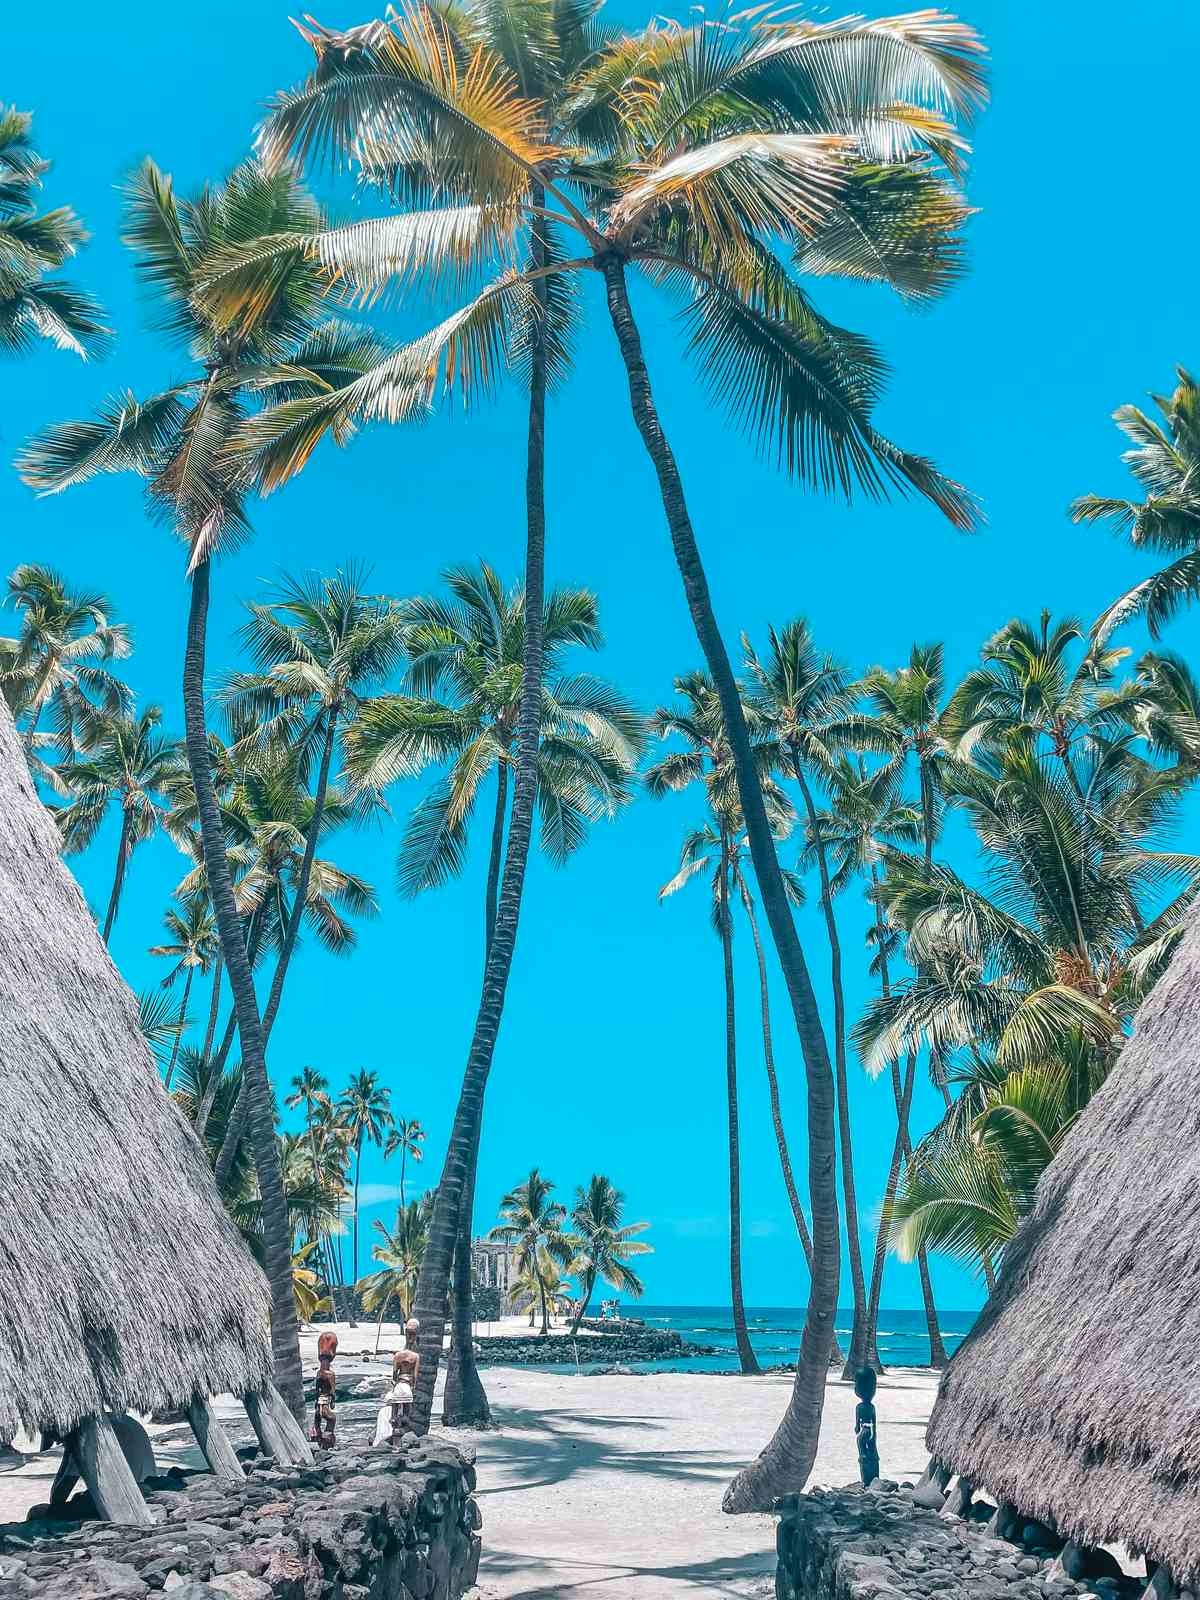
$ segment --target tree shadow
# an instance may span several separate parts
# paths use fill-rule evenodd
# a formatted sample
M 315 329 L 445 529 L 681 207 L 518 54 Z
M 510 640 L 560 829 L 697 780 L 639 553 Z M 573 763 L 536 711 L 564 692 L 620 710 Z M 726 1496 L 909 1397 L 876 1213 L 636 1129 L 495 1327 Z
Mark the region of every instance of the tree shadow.
M 602 1585 L 612 1585 L 614 1590 L 635 1600 L 641 1594 L 660 1596 L 664 1583 L 685 1593 L 690 1588 L 743 1600 L 751 1580 L 769 1578 L 774 1570 L 774 1556 L 765 1550 L 734 1557 L 722 1556 L 703 1561 L 651 1565 L 548 1557 L 533 1553 L 507 1550 L 486 1552 L 482 1571 L 488 1579 L 498 1579 L 535 1568 L 555 1568 L 554 1574 L 532 1576 L 527 1586 L 506 1591 L 506 1600 L 562 1600 L 576 1594 L 586 1598 L 586 1590 Z

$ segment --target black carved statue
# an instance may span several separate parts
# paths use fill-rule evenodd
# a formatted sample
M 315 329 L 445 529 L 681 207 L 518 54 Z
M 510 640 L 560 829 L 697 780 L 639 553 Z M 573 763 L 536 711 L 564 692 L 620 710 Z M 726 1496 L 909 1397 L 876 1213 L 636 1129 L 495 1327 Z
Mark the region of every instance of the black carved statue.
M 855 1411 L 855 1432 L 861 1480 L 864 1487 L 880 1477 L 880 1467 L 877 1440 L 877 1419 L 873 1401 L 876 1391 L 877 1381 L 875 1372 L 869 1368 L 863 1368 L 855 1375 L 854 1388 L 859 1401 Z

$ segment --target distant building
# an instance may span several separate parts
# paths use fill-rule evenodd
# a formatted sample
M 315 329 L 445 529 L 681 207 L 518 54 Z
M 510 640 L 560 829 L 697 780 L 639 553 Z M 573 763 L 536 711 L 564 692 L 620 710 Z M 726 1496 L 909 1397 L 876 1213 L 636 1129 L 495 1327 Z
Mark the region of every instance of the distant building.
M 478 1289 L 495 1288 L 503 1297 L 507 1292 L 516 1275 L 513 1249 L 506 1243 L 478 1238 L 472 1241 L 471 1256 L 473 1284 Z

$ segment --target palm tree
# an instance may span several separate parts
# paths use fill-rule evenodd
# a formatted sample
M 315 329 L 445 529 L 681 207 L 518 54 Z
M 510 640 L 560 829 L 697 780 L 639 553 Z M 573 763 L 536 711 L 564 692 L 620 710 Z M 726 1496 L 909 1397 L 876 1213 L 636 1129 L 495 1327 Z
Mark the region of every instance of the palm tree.
M 778 741 L 780 772 L 794 780 L 800 791 L 820 881 L 822 910 L 830 950 L 836 1092 L 844 1202 L 853 1299 L 852 1334 L 842 1376 L 848 1378 L 877 1357 L 868 1316 L 868 1300 L 863 1269 L 854 1168 L 846 1052 L 846 1022 L 841 949 L 827 857 L 820 834 L 815 829 L 817 815 L 812 783 L 823 781 L 832 760 L 824 729 L 836 717 L 845 715 L 848 681 L 845 669 L 831 657 L 818 651 L 805 620 L 797 619 L 778 631 L 768 628 L 768 655 L 761 661 L 743 636 L 756 713 Z
M 337 741 L 356 714 L 364 691 L 385 681 L 400 659 L 404 625 L 399 609 L 384 597 L 364 592 L 365 575 L 352 566 L 326 580 L 312 573 L 302 580 L 284 576 L 266 603 L 246 603 L 251 616 L 240 635 L 258 670 L 234 674 L 225 682 L 224 695 L 238 721 L 253 720 L 252 742 L 267 752 L 283 743 L 295 753 L 302 771 L 311 750 L 317 758 L 317 775 L 291 915 L 287 923 L 262 1022 L 264 1040 L 270 1034 L 299 931 L 329 788 L 329 776 Z
M 187 1006 L 193 980 L 197 972 L 206 973 L 219 948 L 215 920 L 208 902 L 202 897 L 193 896 L 184 899 L 179 910 L 171 906 L 164 916 L 163 923 L 168 935 L 168 942 L 150 948 L 149 954 L 173 959 L 175 964 L 163 982 L 163 988 L 172 987 L 180 974 L 184 974 L 184 984 L 177 1022 L 177 1033 L 164 1079 L 164 1087 L 169 1089 L 185 1024 Z
M 59 765 L 58 777 L 66 793 L 72 797 L 69 804 L 53 811 L 66 851 L 83 851 L 94 841 L 111 805 L 119 806 L 121 820 L 114 877 L 102 933 L 106 945 L 115 922 L 132 852 L 168 822 L 171 808 L 181 789 L 187 768 L 179 744 L 161 735 L 162 708 L 150 705 L 140 715 L 91 711 L 80 727 L 80 753 Z
M 227 451 L 232 434 L 256 404 L 320 391 L 376 364 L 385 350 L 356 327 L 321 320 L 327 283 L 316 264 L 299 258 L 276 271 L 269 288 L 231 322 L 218 325 L 202 304 L 200 292 L 215 254 L 279 233 L 317 236 L 327 221 L 289 169 L 269 174 L 256 164 L 243 165 L 221 186 L 206 188 L 191 202 L 177 197 L 170 179 L 147 159 L 127 185 L 125 234 L 141 277 L 161 305 L 161 326 L 188 350 L 195 364 L 191 377 L 141 401 L 127 392 L 110 399 L 93 421 L 53 427 L 26 446 L 17 462 L 24 480 L 43 492 L 59 492 L 103 472 L 132 471 L 145 478 L 151 510 L 167 517 L 186 548 L 190 598 L 183 675 L 187 752 L 196 794 L 202 845 L 227 973 L 238 1018 L 242 1059 L 252 1099 L 254 1148 L 262 1197 L 265 1258 L 273 1299 L 272 1336 L 276 1379 L 290 1407 L 299 1416 L 303 1401 L 286 1211 L 260 1021 L 250 965 L 224 854 L 220 814 L 209 768 L 204 692 L 206 639 L 212 558 L 224 545 L 249 531 L 246 501 L 255 477 Z
M 399 1205 L 402 1210 L 406 1206 L 405 1189 L 406 1161 L 410 1159 L 419 1164 L 424 1158 L 422 1146 L 426 1138 L 425 1130 L 418 1119 L 406 1119 L 402 1117 L 393 1120 L 384 1150 L 385 1159 L 389 1159 L 396 1151 L 400 1151 Z
M 571 1235 L 565 1230 L 566 1207 L 548 1197 L 555 1186 L 534 1167 L 525 1181 L 503 1196 L 499 1212 L 504 1220 L 491 1229 L 487 1238 L 508 1244 L 512 1248 L 515 1267 L 518 1273 L 532 1274 L 538 1281 L 542 1321 L 541 1334 L 549 1335 L 549 1302 L 544 1278 L 536 1271 L 543 1255 L 564 1269 L 571 1260 L 573 1251 Z
M 601 1279 L 618 1291 L 636 1299 L 644 1294 L 644 1284 L 628 1264 L 630 1258 L 654 1252 L 653 1247 L 635 1237 L 650 1227 L 648 1221 L 623 1225 L 624 1196 L 604 1174 L 592 1174 L 587 1185 L 578 1187 L 570 1217 L 575 1253 L 569 1268 L 570 1274 L 579 1278 L 583 1290 L 570 1333 L 576 1334 L 592 1297 L 597 1281 Z
M 829 867 L 830 893 L 837 895 L 856 879 L 866 879 L 874 918 L 867 940 L 874 951 L 870 974 L 879 980 L 883 998 L 891 996 L 890 965 L 897 952 L 899 936 L 888 924 L 878 898 L 882 844 L 917 843 L 923 838 L 921 814 L 900 799 L 901 766 L 892 760 L 869 773 L 861 756 L 854 761 L 843 755 L 831 761 L 822 774 L 831 804 L 810 822 L 809 850 L 814 853 L 819 839 Z M 888 1237 L 889 1216 L 903 1161 L 912 1158 L 909 1124 L 917 1055 L 910 1050 L 902 1079 L 897 1059 L 888 1061 L 897 1120 L 897 1130 L 876 1239 L 867 1305 L 867 1338 L 863 1361 L 882 1371 L 878 1348 L 878 1321 Z M 932 1367 L 943 1367 L 948 1359 L 941 1333 L 924 1246 L 916 1252 Z
M 1113 419 L 1132 444 L 1122 457 L 1145 496 L 1141 501 L 1088 494 L 1076 500 L 1071 509 L 1075 522 L 1107 522 L 1135 548 L 1177 553 L 1168 564 L 1114 601 L 1094 624 L 1091 636 L 1102 645 L 1115 628 L 1135 616 L 1144 616 L 1152 637 L 1158 639 L 1163 628 L 1182 605 L 1190 603 L 1200 591 L 1200 489 L 1197 485 L 1197 468 L 1200 464 L 1200 388 L 1184 367 L 1177 367 L 1177 386 L 1170 398 L 1154 395 L 1161 422 L 1129 403 L 1117 409 Z
M 365 1142 L 381 1147 L 391 1127 L 390 1091 L 380 1083 L 378 1072 L 361 1069 L 353 1074 L 337 1101 L 337 1110 L 349 1136 L 349 1146 L 355 1157 L 353 1188 L 353 1272 L 356 1283 L 358 1278 L 359 1189 L 362 1151 Z M 351 1326 L 356 1325 L 353 1305 L 351 1311 Z
M 463 868 L 476 800 L 494 771 L 495 795 L 484 906 L 484 952 L 486 973 L 496 921 L 506 830 L 511 852 L 516 822 L 516 785 L 509 800 L 509 771 L 520 762 L 519 737 L 528 598 L 520 585 L 506 589 L 489 564 L 448 570 L 443 576 L 453 598 L 425 597 L 406 603 L 409 694 L 384 696 L 364 706 L 346 741 L 348 769 L 358 782 L 379 788 L 429 759 L 443 759 L 450 769 L 413 811 L 398 861 L 401 891 L 411 896 L 445 881 Z M 588 674 L 561 675 L 562 658 L 573 645 L 598 651 L 603 644 L 594 596 L 584 589 L 553 589 L 546 599 L 539 651 L 543 681 L 536 772 L 542 848 L 559 865 L 586 839 L 588 822 L 611 814 L 629 798 L 632 774 L 644 735 L 642 718 L 617 690 Z M 476 1127 L 460 1202 L 453 1274 L 453 1330 L 443 1416 L 456 1425 L 485 1425 L 491 1417 L 473 1356 L 470 1251 L 479 1138 Z
M 706 868 L 712 871 L 714 926 L 721 943 L 724 974 L 726 1081 L 730 1204 L 730 1275 L 733 1324 L 742 1372 L 753 1373 L 759 1370 L 747 1330 L 741 1283 L 740 1151 L 731 898 L 736 888 L 742 893 L 761 963 L 761 949 L 753 907 L 740 865 L 744 826 L 720 702 L 708 676 L 696 671 L 676 679 L 674 687 L 683 705 L 658 708 L 651 725 L 660 736 L 682 739 L 684 748 L 672 752 L 645 771 L 646 789 L 655 797 L 702 782 L 709 805 L 712 820 L 685 837 L 679 871 L 659 892 L 660 902 Z M 765 966 L 760 963 L 760 987 L 763 991 L 764 1044 L 780 1160 L 802 1243 L 811 1260 L 811 1243 L 795 1191 L 779 1107 L 765 988 Z M 791 825 L 792 812 L 781 792 L 768 778 L 766 792 L 776 830 L 785 833 Z M 774 753 L 766 746 L 757 756 L 765 770 Z
M 382 1326 L 387 1308 L 393 1299 L 398 1302 L 401 1322 L 411 1316 L 416 1285 L 427 1242 L 432 1201 L 428 1194 L 399 1208 L 394 1228 L 389 1231 L 384 1223 L 375 1219 L 373 1226 L 383 1239 L 372 1248 L 372 1258 L 381 1263 L 381 1270 L 358 1281 L 356 1285 L 365 1311 L 379 1310 L 375 1349 L 378 1354 Z
M 42 564 L 21 564 L 9 576 L 7 601 L 22 613 L 19 635 L 0 639 L 0 691 L 18 723 L 24 719 L 23 742 L 32 771 L 55 788 L 61 788 L 56 771 L 36 755 L 37 749 L 53 742 L 63 758 L 74 754 L 74 728 L 80 713 L 98 707 L 111 714 L 129 713 L 133 699 L 126 685 L 99 662 L 127 658 L 132 647 L 127 627 L 111 620 L 115 612 L 110 600 L 101 593 L 72 591 L 62 575 Z M 48 710 L 54 721 L 54 733 L 49 739 L 38 731 L 41 718 Z
M 65 281 L 50 276 L 86 241 L 87 235 L 79 218 L 68 206 L 37 214 L 34 197 L 50 165 L 31 147 L 31 115 L 0 104 L 0 263 L 0 352 L 10 355 L 24 354 L 38 338 L 47 339 L 59 349 L 71 351 L 83 358 L 102 352 L 109 333 L 100 320 L 103 313 L 97 302 Z
M 387 279 L 484 270 L 528 215 L 538 218 L 527 268 L 506 270 L 469 303 L 359 385 L 283 411 L 242 435 L 277 482 L 301 465 L 325 430 L 344 433 L 353 420 L 407 409 L 411 394 L 431 394 L 441 368 L 475 395 L 490 390 L 511 321 L 529 327 L 528 307 L 567 298 L 554 282 L 592 269 L 603 274 L 636 422 L 656 470 L 689 608 L 727 717 L 755 867 L 811 1073 L 810 1126 L 818 1191 L 832 1194 L 832 1094 L 827 1054 L 755 775 L 732 669 L 717 629 L 675 461 L 656 414 L 624 277 L 629 263 L 692 299 L 695 353 L 736 416 L 778 448 L 792 470 L 827 487 L 916 490 L 965 526 L 975 515 L 966 495 L 923 460 L 895 448 L 870 421 L 882 366 L 869 344 L 821 319 L 774 249 L 785 238 L 799 270 L 882 280 L 915 299 L 935 295 L 957 274 L 962 205 L 938 159 L 955 164 L 963 143 L 948 118 L 969 116 L 984 94 L 977 36 L 941 15 L 816 25 L 750 12 L 716 30 L 704 21 L 610 41 L 579 74 L 570 94 L 576 131 L 588 130 L 594 149 L 571 139 L 570 187 L 553 166 L 562 153 L 545 143 L 546 114 L 493 52 L 477 50 L 470 75 L 461 72 L 455 35 L 437 13 L 416 3 L 397 17 L 340 35 L 311 31 L 317 71 L 298 92 L 278 97 L 260 146 L 273 163 L 322 147 L 339 158 L 368 160 L 372 174 L 440 209 L 367 222 L 314 245 L 350 282 L 370 292 Z M 837 1227 L 823 1201 L 811 1329 L 786 1422 L 764 1460 L 735 1486 L 729 1508 L 749 1509 L 814 1451 L 836 1298 Z M 495 1040 L 503 980 L 484 1000 L 441 1195 L 448 1217 L 457 1207 Z M 453 1232 L 435 1228 L 426 1264 L 433 1306 L 442 1306 Z M 421 1374 L 422 1394 L 430 1393 L 439 1358 L 431 1343 Z M 533 760 L 537 697 L 529 695 L 526 749 Z M 542 437 L 535 382 L 530 439 Z
M 529 1327 L 534 1328 L 537 1314 L 541 1309 L 543 1321 L 541 1332 L 544 1337 L 549 1331 L 549 1320 L 570 1292 L 570 1283 L 561 1271 L 561 1263 L 543 1246 L 539 1246 L 532 1256 L 522 1258 L 508 1284 L 506 1299 L 515 1311 L 529 1310 Z

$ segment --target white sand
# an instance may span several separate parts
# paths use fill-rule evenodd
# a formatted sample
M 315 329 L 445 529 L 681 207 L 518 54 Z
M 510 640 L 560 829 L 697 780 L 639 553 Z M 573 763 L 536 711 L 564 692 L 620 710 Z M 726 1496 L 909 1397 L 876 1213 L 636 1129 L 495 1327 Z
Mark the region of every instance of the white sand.
M 497 1426 L 492 1431 L 449 1430 L 447 1437 L 476 1449 L 484 1545 L 479 1592 L 488 1600 L 711 1600 L 773 1594 L 774 1523 L 768 1516 L 727 1517 L 719 1510 L 724 1486 L 770 1436 L 786 1405 L 791 1379 L 780 1375 L 752 1378 L 705 1373 L 576 1376 L 499 1366 L 482 1370 Z M 882 1468 L 886 1477 L 916 1476 L 925 1467 L 924 1428 L 937 1386 L 934 1373 L 898 1368 L 882 1380 L 877 1400 Z M 363 1370 L 383 1377 L 401 1330 L 385 1323 L 379 1362 L 355 1359 L 373 1352 L 376 1329 L 363 1324 L 357 1330 L 339 1326 L 339 1425 L 347 1436 L 360 1436 L 377 1402 L 348 1395 Z M 854 1396 L 848 1385 L 830 1381 L 813 1483 L 843 1484 L 857 1479 L 852 1419 Z M 46 1499 L 58 1460 L 58 1451 L 31 1459 L 20 1472 L 0 1477 L 0 1523 L 20 1519 L 31 1505 Z M 188 1428 L 150 1428 L 160 1465 L 202 1465 Z M 240 1407 L 230 1399 L 218 1408 L 235 1436 L 249 1433 Z M 315 1361 L 316 1329 L 301 1336 L 306 1365 Z

